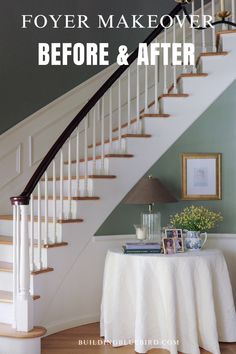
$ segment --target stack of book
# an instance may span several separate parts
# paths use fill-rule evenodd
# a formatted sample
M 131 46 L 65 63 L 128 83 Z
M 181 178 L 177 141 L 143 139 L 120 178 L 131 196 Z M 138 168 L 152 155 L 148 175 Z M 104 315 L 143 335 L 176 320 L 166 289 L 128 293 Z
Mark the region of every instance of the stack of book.
M 159 243 L 153 242 L 151 243 L 126 243 L 126 244 L 122 246 L 123 250 L 124 253 L 126 254 L 145 253 L 161 253 L 161 246 Z

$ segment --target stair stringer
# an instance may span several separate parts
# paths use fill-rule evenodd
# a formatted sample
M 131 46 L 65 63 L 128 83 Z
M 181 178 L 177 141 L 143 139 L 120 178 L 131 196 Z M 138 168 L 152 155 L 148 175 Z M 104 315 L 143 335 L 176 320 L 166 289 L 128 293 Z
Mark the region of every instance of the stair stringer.
M 108 249 L 118 249 L 122 241 L 107 241 L 97 242 L 93 236 L 98 228 L 131 188 L 145 173 L 224 91 L 236 78 L 235 62 L 236 56 L 235 51 L 231 51 L 226 57 L 201 57 L 203 72 L 209 73 L 209 77 L 198 79 L 182 78 L 184 91 L 190 94 L 188 98 L 163 98 L 162 103 L 166 112 L 171 113 L 171 118 L 161 119 L 146 118 L 144 125 L 145 133 L 153 134 L 150 139 L 128 140 L 127 151 L 135 156 L 131 159 L 111 159 L 109 166 L 110 172 L 118 177 L 113 180 L 94 180 L 96 190 L 100 197 L 100 201 L 88 203 L 80 202 L 79 213 L 84 220 L 81 225 L 70 224 L 61 226 L 64 240 L 69 242 L 68 248 L 48 251 L 48 263 L 54 266 L 55 271 L 44 275 L 39 275 L 34 281 L 35 294 L 40 291 L 41 299 L 35 306 L 35 316 L 36 324 L 40 324 L 46 327 L 50 333 L 85 323 L 93 322 L 99 320 L 100 304 L 102 289 L 102 280 L 105 255 Z

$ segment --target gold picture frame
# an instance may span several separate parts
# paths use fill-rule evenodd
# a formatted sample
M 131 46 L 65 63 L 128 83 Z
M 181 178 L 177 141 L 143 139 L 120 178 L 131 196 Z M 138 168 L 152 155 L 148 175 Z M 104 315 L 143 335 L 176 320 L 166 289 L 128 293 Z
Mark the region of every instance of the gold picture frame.
M 182 153 L 182 193 L 181 198 L 184 200 L 218 200 L 222 199 L 222 185 L 221 187 L 222 180 L 221 173 L 222 157 L 222 153 Z

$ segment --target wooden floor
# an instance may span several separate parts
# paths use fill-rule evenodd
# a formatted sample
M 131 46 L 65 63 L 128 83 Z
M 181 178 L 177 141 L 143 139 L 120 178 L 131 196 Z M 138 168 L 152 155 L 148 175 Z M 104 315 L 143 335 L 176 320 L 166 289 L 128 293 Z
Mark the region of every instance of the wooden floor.
M 134 354 L 134 350 L 132 346 L 128 346 L 117 348 L 113 348 L 109 345 L 98 345 L 97 342 L 101 339 L 99 335 L 99 323 L 90 324 L 82 326 L 71 329 L 46 337 L 42 341 L 42 354 Z M 232 344 L 221 343 L 221 354 L 236 354 L 236 343 Z M 169 352 L 165 350 L 161 350 L 153 349 L 148 352 L 148 354 L 168 354 Z M 211 354 L 204 350 L 201 350 L 201 354 Z M 78 345 L 79 340 L 83 341 L 83 345 Z M 94 345 L 90 344 L 93 340 Z M 191 354 L 190 352 L 185 354 Z

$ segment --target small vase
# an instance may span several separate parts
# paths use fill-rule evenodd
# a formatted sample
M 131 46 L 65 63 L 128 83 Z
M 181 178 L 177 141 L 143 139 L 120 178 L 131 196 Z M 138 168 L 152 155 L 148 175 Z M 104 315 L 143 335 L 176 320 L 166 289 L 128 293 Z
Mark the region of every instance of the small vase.
M 146 226 L 140 225 L 134 225 L 136 232 L 136 236 L 137 240 L 141 243 L 145 243 L 144 242 L 147 238 L 148 230 Z
M 188 251 L 198 251 L 202 249 L 205 244 L 207 240 L 207 233 L 202 233 L 199 231 L 188 231 L 186 232 L 185 241 L 185 249 Z M 204 236 L 204 240 L 203 238 Z

